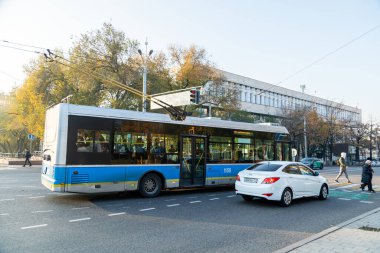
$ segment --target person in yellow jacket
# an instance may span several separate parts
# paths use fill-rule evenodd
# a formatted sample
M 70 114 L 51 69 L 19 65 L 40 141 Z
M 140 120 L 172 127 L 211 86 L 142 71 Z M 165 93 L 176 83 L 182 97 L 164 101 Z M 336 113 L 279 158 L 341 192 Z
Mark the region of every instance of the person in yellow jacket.
M 343 152 L 342 151 L 341 156 L 337 161 L 337 163 L 340 167 L 340 171 L 337 177 L 336 176 L 335 182 L 339 182 L 338 180 L 343 173 L 344 173 L 348 181 L 348 183 L 352 183 L 351 182 L 349 179 L 347 171 L 347 167 L 345 157 L 346 159 L 346 154 L 347 153 Z

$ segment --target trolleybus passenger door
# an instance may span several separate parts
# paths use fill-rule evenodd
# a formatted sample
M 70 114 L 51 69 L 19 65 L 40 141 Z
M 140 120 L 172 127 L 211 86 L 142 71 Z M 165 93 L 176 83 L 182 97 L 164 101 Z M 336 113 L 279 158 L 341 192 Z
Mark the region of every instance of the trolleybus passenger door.
M 181 161 L 180 170 L 180 187 L 197 186 L 205 186 L 206 154 L 206 137 L 202 136 L 181 136 L 180 149 L 180 163 Z

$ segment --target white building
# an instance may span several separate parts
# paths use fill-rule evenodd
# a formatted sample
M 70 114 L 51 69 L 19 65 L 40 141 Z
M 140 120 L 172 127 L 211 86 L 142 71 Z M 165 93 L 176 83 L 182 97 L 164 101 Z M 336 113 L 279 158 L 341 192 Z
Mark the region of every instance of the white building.
M 362 114 L 361 109 L 332 101 L 285 88 L 246 77 L 224 71 L 220 71 L 224 76 L 226 82 L 233 85 L 240 90 L 241 109 L 259 115 L 281 117 L 284 108 L 291 108 L 295 109 L 298 107 L 314 107 L 319 115 L 326 117 L 333 111 L 340 120 L 348 120 L 356 122 L 362 122 Z

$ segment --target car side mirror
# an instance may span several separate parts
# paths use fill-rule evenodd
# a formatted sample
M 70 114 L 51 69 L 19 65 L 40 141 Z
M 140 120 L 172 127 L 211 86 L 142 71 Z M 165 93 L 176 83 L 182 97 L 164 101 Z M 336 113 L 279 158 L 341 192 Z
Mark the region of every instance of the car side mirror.
M 319 176 L 319 172 L 314 172 L 314 176 Z

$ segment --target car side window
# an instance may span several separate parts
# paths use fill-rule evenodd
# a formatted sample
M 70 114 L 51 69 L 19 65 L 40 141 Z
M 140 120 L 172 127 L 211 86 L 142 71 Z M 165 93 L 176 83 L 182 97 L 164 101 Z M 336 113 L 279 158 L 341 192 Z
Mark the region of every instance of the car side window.
M 302 175 L 306 175 L 313 176 L 314 174 L 312 170 L 304 166 L 300 165 L 298 165 L 298 167 Z
M 287 166 L 283 169 L 283 173 L 284 172 L 288 174 L 296 174 L 300 175 L 301 173 L 299 169 L 296 165 L 289 165 Z

